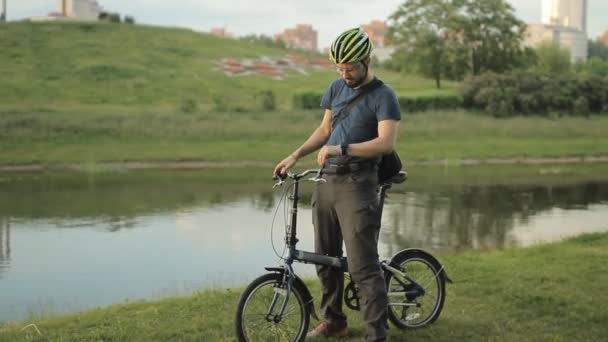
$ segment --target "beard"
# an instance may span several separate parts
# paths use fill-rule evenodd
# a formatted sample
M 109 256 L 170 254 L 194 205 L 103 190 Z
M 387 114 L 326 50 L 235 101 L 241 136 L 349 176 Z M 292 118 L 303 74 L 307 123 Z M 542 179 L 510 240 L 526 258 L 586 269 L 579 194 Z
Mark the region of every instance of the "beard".
M 345 78 L 344 80 L 348 88 L 356 88 L 360 86 L 366 79 L 368 74 L 368 72 L 367 68 L 365 68 L 365 72 L 361 77 L 357 78 Z

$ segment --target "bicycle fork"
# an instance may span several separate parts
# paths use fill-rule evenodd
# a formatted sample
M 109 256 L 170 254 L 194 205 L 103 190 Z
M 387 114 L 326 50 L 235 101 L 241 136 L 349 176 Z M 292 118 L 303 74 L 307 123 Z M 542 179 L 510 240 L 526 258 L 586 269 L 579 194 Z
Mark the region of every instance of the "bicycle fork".
M 286 308 L 292 289 L 294 276 L 293 269 L 291 265 L 287 264 L 285 270 L 283 274 L 283 283 L 278 286 L 274 288 L 274 292 L 273 297 L 268 309 L 265 319 L 270 322 L 279 323 L 281 320 Z M 276 314 L 272 314 L 276 306 L 279 301 L 279 297 L 283 297 L 283 301 L 280 304 L 279 312 Z M 281 285 L 286 284 L 286 288 L 282 288 Z

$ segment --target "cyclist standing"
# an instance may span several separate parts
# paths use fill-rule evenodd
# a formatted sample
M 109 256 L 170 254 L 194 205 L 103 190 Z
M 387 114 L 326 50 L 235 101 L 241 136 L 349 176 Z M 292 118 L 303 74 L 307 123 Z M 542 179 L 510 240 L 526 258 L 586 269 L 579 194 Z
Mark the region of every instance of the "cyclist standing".
M 315 252 L 326 255 L 340 257 L 343 253 L 342 246 L 344 241 L 348 258 L 349 272 L 359 289 L 363 319 L 367 324 L 366 341 L 382 341 L 386 340 L 387 298 L 386 287 L 380 267 L 377 244 L 379 235 L 380 219 L 376 190 L 378 186 L 377 168 L 380 157 L 394 149 L 400 117 L 399 105 L 394 91 L 385 84 L 369 91 L 350 108 L 348 115 L 337 121 L 340 111 L 370 84 L 377 81 L 370 69 L 372 42 L 363 30 L 356 28 L 341 33 L 332 43 L 329 56 L 341 77 L 332 82 L 322 98 L 321 105 L 325 110 L 321 124 L 299 148 L 275 166 L 274 175 L 286 173 L 300 158 L 318 150 L 317 161 L 322 167 L 323 176 L 326 182 L 317 184 L 312 200 L 313 222 L 315 229 Z M 317 265 L 317 273 L 321 283 L 322 293 L 320 308 L 324 318 L 307 336 L 341 337 L 347 334 L 347 319 L 342 309 L 342 302 L 344 287 L 344 275 L 338 268 Z

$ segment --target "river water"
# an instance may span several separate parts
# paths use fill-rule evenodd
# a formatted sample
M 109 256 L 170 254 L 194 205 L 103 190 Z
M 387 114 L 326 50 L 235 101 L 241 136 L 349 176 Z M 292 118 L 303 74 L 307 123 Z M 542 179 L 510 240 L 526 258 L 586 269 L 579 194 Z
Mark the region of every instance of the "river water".
M 130 300 L 161 298 L 168 295 L 187 294 L 200 289 L 243 285 L 263 272 L 263 267 L 278 264 L 282 246 L 285 207 L 282 201 L 282 189 L 273 190 L 265 170 L 211 170 L 207 171 L 158 171 L 71 173 L 0 173 L 0 321 L 31 319 L 43 315 L 78 311 Z M 392 190 L 385 206 L 380 241 L 380 255 L 387 259 L 398 250 L 409 247 L 421 247 L 436 254 L 457 253 L 473 249 L 492 250 L 550 242 L 584 233 L 608 231 L 608 165 L 569 165 L 565 166 L 495 166 L 451 168 L 423 167 L 410 171 L 410 180 Z M 304 184 L 298 224 L 299 248 L 312 251 L 312 227 L 309 203 L 312 186 Z M 297 269 L 303 276 L 314 276 L 314 267 L 300 264 Z

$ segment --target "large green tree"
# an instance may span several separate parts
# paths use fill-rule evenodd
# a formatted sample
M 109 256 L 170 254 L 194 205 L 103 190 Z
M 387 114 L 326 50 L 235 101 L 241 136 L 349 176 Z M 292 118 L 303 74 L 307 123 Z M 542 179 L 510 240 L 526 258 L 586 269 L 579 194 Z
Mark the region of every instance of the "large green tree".
M 470 69 L 474 76 L 487 71 L 502 72 L 521 66 L 524 54 L 522 46 L 526 24 L 515 16 L 513 7 L 504 0 L 462 0 L 463 5 L 456 29 L 463 32 L 463 41 L 470 53 Z
M 387 34 L 387 39 L 390 44 L 397 46 L 395 57 L 404 69 L 415 70 L 435 79 L 437 88 L 441 88 L 441 80 L 449 71 L 452 63 L 462 64 L 465 59 L 458 35 L 453 29 L 455 25 L 454 21 L 457 17 L 458 6 L 454 3 L 458 1 L 444 0 L 407 0 L 389 17 L 389 28 Z
M 608 61 L 608 46 L 603 44 L 601 41 L 597 41 L 589 40 L 588 47 L 588 54 L 589 58 L 597 57 L 605 61 Z
M 541 73 L 552 75 L 561 75 L 567 73 L 571 70 L 571 63 L 569 50 L 549 41 L 539 44 L 535 49 L 537 57 L 536 64 L 534 68 Z
M 460 79 L 465 73 L 478 74 L 487 71 L 501 72 L 521 66 L 528 59 L 526 51 L 522 47 L 525 28 L 525 24 L 514 16 L 514 8 L 504 0 L 406 0 L 389 18 L 388 41 L 397 47 L 396 57 L 404 63 L 415 63 L 420 72 L 435 79 L 439 88 L 441 77 Z

